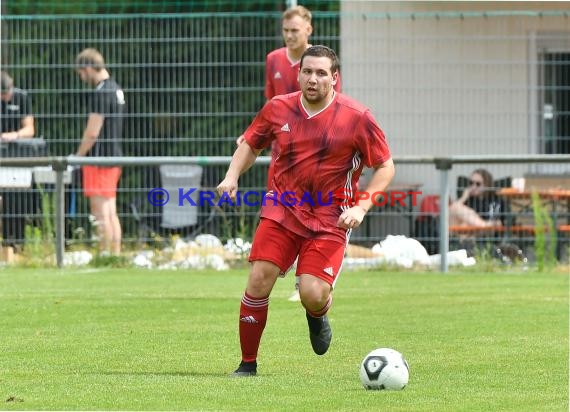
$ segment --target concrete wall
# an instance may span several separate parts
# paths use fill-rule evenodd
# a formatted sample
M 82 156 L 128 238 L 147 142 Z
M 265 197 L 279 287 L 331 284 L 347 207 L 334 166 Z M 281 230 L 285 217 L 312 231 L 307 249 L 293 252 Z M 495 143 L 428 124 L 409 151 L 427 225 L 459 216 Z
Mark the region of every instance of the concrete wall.
M 344 92 L 362 101 L 370 107 L 387 135 L 394 155 L 526 154 L 536 152 L 539 111 L 536 89 L 538 80 L 536 71 L 537 45 L 543 44 L 539 39 L 551 35 L 555 38 L 570 36 L 570 18 L 566 16 L 550 16 L 548 12 L 554 10 L 570 10 L 568 3 L 514 2 L 400 2 L 342 1 L 341 57 Z M 439 187 L 438 175 L 432 167 L 418 166 L 403 166 L 398 168 L 396 181 L 423 183 L 424 192 L 432 192 Z M 508 175 L 519 176 L 534 170 L 530 165 L 488 165 L 488 169 L 497 177 Z M 456 174 L 469 174 L 474 165 L 454 167 L 451 180 L 454 184 Z M 545 16 L 520 16 L 522 10 L 544 10 Z M 503 16 L 482 16 L 480 12 L 503 10 Z

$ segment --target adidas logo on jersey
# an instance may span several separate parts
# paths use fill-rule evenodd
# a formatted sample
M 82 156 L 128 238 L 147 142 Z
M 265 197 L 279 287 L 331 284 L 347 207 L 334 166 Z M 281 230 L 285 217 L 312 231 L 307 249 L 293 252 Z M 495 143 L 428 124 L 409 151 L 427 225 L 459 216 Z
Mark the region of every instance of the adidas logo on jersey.
M 288 132 L 290 132 L 290 129 L 288 123 L 287 123 L 281 127 L 281 131 Z
M 250 315 L 251 316 L 247 316 L 240 318 L 240 321 L 245 323 L 249 323 L 254 324 L 259 322 L 254 318 L 254 317 Z
M 280 73 L 281 72 L 276 72 L 274 75 L 274 79 L 281 79 L 282 77 Z
M 328 267 L 323 269 L 323 271 L 326 273 L 330 276 L 334 276 L 334 272 L 332 267 Z

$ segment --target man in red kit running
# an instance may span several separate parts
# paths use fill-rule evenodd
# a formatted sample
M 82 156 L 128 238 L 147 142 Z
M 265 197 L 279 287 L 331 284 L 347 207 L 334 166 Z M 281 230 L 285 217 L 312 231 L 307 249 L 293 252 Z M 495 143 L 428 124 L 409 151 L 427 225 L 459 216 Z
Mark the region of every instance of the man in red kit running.
M 238 179 L 255 161 L 261 150 L 275 142 L 280 153 L 275 159 L 275 170 L 273 184 L 274 196 L 268 194 L 263 203 L 259 225 L 256 231 L 249 259 L 252 265 L 240 308 L 239 329 L 242 361 L 232 376 L 252 376 L 257 374 L 257 354 L 268 313 L 269 296 L 277 279 L 298 258 L 296 276 L 300 278 L 299 287 L 301 301 L 306 311 L 310 339 L 314 353 L 321 355 L 327 352 L 333 335 L 326 315 L 332 303 L 331 293 L 340 272 L 347 243 L 352 230 L 361 224 L 365 215 L 372 206 L 372 199 L 361 199 L 355 204 L 337 199 L 326 204 L 307 202 L 283 202 L 282 193 L 293 193 L 298 200 L 309 194 L 316 200 L 319 193 L 338 193 L 338 188 L 354 192 L 364 165 L 375 169 L 374 173 L 366 190 L 369 194 L 386 189 L 394 175 L 394 167 L 389 148 L 383 133 L 369 110 L 356 101 L 333 90 L 338 77 L 339 61 L 334 51 L 326 46 L 311 46 L 302 56 L 298 75 L 301 91 L 276 97 L 267 102 L 244 133 L 245 143 L 238 146 L 223 181 L 217 187 L 219 195 L 226 193 L 234 199 L 238 190 Z
M 276 96 L 296 92 L 300 90 L 298 77 L 301 57 L 309 45 L 309 38 L 312 33 L 312 14 L 308 9 L 302 6 L 295 6 L 284 11 L 282 17 L 282 35 L 285 46 L 272 51 L 266 56 L 265 73 L 265 96 L 268 101 Z M 271 144 L 271 154 L 272 158 L 268 169 L 267 188 L 271 191 L 274 169 L 275 158 L 278 154 L 275 144 Z M 339 74 L 333 90 L 340 92 L 342 87 Z M 300 298 L 297 289 L 288 300 L 297 302 Z M 242 134 L 237 141 L 238 146 L 244 139 Z

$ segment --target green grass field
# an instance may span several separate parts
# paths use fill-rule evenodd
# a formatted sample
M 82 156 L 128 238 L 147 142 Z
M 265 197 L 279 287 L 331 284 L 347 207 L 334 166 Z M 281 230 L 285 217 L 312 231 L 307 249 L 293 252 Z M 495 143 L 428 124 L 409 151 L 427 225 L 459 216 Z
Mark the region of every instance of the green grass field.
M 245 270 L 224 272 L 179 271 L 175 272 L 117 269 L 50 270 L 46 269 L 6 269 L 0 272 L 0 409 L 15 410 L 301 410 L 472 411 L 568 411 L 569 361 L 568 357 L 569 295 L 568 273 L 474 273 L 452 274 L 392 272 L 344 272 L 339 281 L 330 317 L 334 335 L 330 351 L 320 358 L 312 353 L 304 313 L 299 304 L 286 301 L 293 287 L 293 277 L 278 281 L 271 300 L 268 325 L 260 349 L 258 377 L 233 379 L 227 376 L 239 363 L 237 313 L 247 274 Z M 359 363 L 372 348 L 391 347 L 403 352 L 411 368 L 408 388 L 399 392 L 365 391 L 359 382 Z

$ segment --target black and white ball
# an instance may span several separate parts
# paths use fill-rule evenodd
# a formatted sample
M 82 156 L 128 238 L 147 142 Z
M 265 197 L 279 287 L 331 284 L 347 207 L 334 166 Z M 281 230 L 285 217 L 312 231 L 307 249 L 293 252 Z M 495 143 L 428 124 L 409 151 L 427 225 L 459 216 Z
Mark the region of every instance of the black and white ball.
M 387 348 L 380 348 L 372 351 L 363 359 L 360 369 L 360 375 L 361 381 L 364 387 L 369 390 L 402 390 L 407 385 L 409 378 L 409 369 L 408 364 L 401 353 L 393 349 Z

